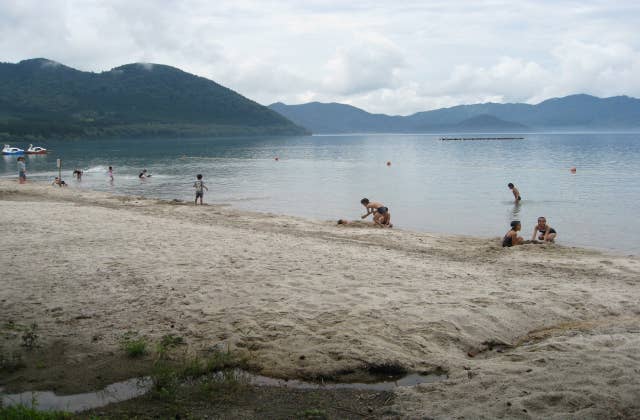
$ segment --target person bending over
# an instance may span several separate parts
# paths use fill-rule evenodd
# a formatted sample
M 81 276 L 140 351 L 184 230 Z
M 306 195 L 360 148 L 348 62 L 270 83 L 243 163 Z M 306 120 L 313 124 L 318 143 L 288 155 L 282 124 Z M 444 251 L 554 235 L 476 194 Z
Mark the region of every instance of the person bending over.
M 373 213 L 373 220 L 375 225 L 383 227 L 391 227 L 393 226 L 390 222 L 391 215 L 390 214 L 389 209 L 382 204 L 378 202 L 371 202 L 366 198 L 361 199 L 361 204 L 367 209 L 367 213 L 360 218 L 364 219 Z
M 520 201 L 521 201 L 521 197 L 519 191 L 514 185 L 513 183 L 508 183 L 508 187 L 512 192 L 514 196 L 515 200 L 516 203 Z

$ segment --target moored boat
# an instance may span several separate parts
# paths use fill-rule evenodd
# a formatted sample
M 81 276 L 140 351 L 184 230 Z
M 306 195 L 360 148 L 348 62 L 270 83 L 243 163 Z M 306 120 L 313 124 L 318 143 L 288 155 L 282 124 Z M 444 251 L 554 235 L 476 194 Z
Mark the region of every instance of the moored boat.
M 5 155 L 20 155 L 24 154 L 24 150 L 17 147 L 11 147 L 10 145 L 6 144 L 5 144 L 2 150 L 2 154 Z
M 35 147 L 31 144 L 30 143 L 29 147 L 26 152 L 28 154 L 44 154 L 48 153 L 48 150 L 44 148 L 39 146 L 35 146 Z

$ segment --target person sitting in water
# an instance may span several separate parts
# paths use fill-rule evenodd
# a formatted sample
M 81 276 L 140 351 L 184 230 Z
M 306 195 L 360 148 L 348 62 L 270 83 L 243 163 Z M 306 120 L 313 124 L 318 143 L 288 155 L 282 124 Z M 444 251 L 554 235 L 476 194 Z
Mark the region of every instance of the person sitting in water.
M 548 225 L 547 225 L 545 217 L 539 217 L 537 221 L 538 223 L 534 228 L 532 237 L 532 241 L 536 240 L 536 235 L 539 234 L 537 239 L 545 242 L 553 242 L 557 235 L 557 231 Z
M 151 177 L 151 175 L 147 173 L 147 169 L 145 168 L 140 172 L 139 177 L 141 179 Z
M 502 242 L 502 247 L 510 247 L 516 245 L 520 245 L 524 243 L 523 237 L 518 236 L 517 232 L 521 230 L 521 225 L 520 221 L 515 220 L 510 223 L 511 228 L 505 235 Z
M 55 177 L 54 181 L 53 181 L 52 185 L 56 185 L 60 187 L 65 187 L 67 186 L 66 182 L 62 180 L 58 177 Z
M 521 197 L 519 191 L 514 185 L 513 183 L 508 183 L 508 187 L 512 192 L 514 196 L 515 200 L 516 203 L 520 201 L 521 201 Z
M 371 202 L 366 198 L 361 199 L 361 204 L 367 209 L 367 213 L 360 218 L 364 219 L 373 213 L 373 220 L 375 225 L 383 227 L 394 227 L 390 222 L 390 214 L 389 209 L 382 204 L 377 202 Z

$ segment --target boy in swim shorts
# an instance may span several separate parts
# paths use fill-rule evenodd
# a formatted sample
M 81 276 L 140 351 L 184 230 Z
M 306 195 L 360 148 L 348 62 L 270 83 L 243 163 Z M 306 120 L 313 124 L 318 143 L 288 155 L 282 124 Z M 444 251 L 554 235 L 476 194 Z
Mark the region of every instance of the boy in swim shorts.
M 514 185 L 513 183 L 508 183 L 508 187 L 512 192 L 514 196 L 515 200 L 516 203 L 520 201 L 521 201 L 521 197 L 519 191 Z
M 394 227 L 390 222 L 390 214 L 389 209 L 382 204 L 377 202 L 371 202 L 366 198 L 361 199 L 361 204 L 367 209 L 367 213 L 360 218 L 364 219 L 373 213 L 373 220 L 375 225 L 383 227 Z
M 202 206 L 203 202 L 203 195 L 204 191 L 202 190 L 207 190 L 208 192 L 208 189 L 202 180 L 203 177 L 202 174 L 198 174 L 197 179 L 193 186 L 195 189 L 195 203 L 197 206 L 198 198 L 200 198 L 200 203 Z

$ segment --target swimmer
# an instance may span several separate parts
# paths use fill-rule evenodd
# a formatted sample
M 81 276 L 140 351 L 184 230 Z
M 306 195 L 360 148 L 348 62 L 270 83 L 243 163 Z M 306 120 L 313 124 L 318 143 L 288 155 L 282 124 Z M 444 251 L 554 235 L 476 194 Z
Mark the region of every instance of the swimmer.
M 367 209 L 367 213 L 360 218 L 364 219 L 373 213 L 373 220 L 375 225 L 383 227 L 388 227 L 390 228 L 394 226 L 390 222 L 391 215 L 390 214 L 389 209 L 382 204 L 377 202 L 371 202 L 366 198 L 361 199 L 361 204 Z
M 516 245 L 520 245 L 524 243 L 523 238 L 517 235 L 517 232 L 521 230 L 521 225 L 520 221 L 515 220 L 510 223 L 511 228 L 505 235 L 502 242 L 502 247 L 510 247 Z
M 545 217 L 538 217 L 537 224 L 534 228 L 532 237 L 532 241 L 536 241 L 536 236 L 539 232 L 538 240 L 549 242 L 553 242 L 557 235 L 557 231 L 548 225 L 547 225 Z
M 513 183 L 508 183 L 508 187 L 512 192 L 514 196 L 516 203 L 520 201 L 521 201 L 521 197 L 519 191 L 514 185 Z

